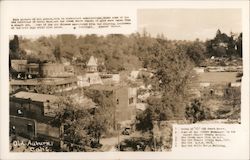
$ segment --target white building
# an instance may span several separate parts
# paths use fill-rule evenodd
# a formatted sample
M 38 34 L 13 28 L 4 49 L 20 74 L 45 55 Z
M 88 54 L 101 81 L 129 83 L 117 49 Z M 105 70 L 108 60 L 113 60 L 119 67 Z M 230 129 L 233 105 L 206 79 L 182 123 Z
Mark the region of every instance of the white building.
M 87 73 L 82 76 L 77 76 L 78 82 L 78 86 L 83 87 L 84 87 L 96 84 L 100 84 L 102 85 L 103 83 L 101 78 L 97 70 L 98 65 L 97 64 L 97 59 L 95 57 L 91 56 L 87 64 Z
M 97 72 L 97 66 L 98 68 L 97 59 L 93 56 L 91 56 L 87 64 L 87 71 L 90 72 Z

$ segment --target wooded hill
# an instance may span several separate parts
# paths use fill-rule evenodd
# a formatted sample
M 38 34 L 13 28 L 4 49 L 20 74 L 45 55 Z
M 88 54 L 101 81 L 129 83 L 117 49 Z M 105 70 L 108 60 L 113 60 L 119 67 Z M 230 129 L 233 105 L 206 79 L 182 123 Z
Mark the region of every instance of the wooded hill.
M 128 35 L 113 34 L 105 36 L 90 35 L 80 36 L 78 37 L 74 35 L 61 35 L 45 37 L 45 36 L 35 39 L 31 39 L 15 36 L 13 40 L 10 40 L 10 59 L 27 59 L 32 62 L 42 62 L 46 61 L 55 62 L 86 63 L 90 56 L 92 55 L 98 58 L 100 66 L 103 65 L 109 71 L 116 71 L 136 69 L 142 67 L 151 67 L 152 63 L 156 60 L 161 51 L 164 54 L 172 54 L 176 50 L 181 49 L 188 58 L 196 65 L 200 65 L 206 58 L 210 58 L 211 56 L 222 57 L 242 57 L 242 32 L 238 36 L 232 32 L 229 36 L 219 30 L 218 30 L 214 39 L 208 40 L 204 42 L 197 39 L 194 41 L 189 41 L 169 40 L 162 35 L 155 38 L 150 36 L 146 31 L 142 34 L 137 33 Z M 167 48 L 167 50 L 163 50 L 163 48 Z

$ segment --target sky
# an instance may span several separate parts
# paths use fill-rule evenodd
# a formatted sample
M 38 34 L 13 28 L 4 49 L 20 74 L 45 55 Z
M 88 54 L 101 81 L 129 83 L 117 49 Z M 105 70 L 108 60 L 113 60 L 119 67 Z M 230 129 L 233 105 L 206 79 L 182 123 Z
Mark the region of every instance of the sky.
M 228 34 L 231 32 L 238 33 L 242 32 L 241 9 L 142 9 L 138 11 L 138 30 L 141 34 L 145 29 L 149 33 L 154 37 L 158 34 L 163 34 L 167 39 L 186 40 L 195 40 L 197 37 L 201 40 L 212 39 L 215 35 L 217 30 L 220 29 L 222 33 Z

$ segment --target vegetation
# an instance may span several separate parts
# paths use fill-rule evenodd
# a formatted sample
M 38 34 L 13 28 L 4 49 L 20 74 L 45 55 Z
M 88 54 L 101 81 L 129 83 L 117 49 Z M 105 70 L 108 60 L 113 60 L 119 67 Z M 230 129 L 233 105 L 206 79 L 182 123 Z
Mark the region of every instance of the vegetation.
M 85 109 L 72 101 L 71 99 L 66 97 L 62 97 L 61 99 L 54 103 L 58 105 L 60 109 L 58 111 L 57 109 L 56 118 L 51 121 L 50 124 L 54 126 L 59 126 L 63 125 L 64 127 L 64 140 L 66 144 L 75 144 L 75 149 L 82 151 L 86 151 L 88 147 L 89 148 L 96 148 L 101 146 L 100 142 L 99 142 L 102 135 L 106 133 L 109 127 L 107 120 L 109 120 L 109 118 L 105 117 L 105 114 L 103 114 L 102 109 L 98 109 L 93 113 L 91 110 Z
M 172 146 L 172 125 L 169 123 L 165 121 L 162 121 L 159 123 L 157 121 L 154 121 L 154 123 L 153 128 L 149 131 L 145 132 L 134 134 L 129 138 L 121 142 L 120 149 L 123 151 L 155 151 L 170 150 Z M 157 123 L 158 123 L 158 124 L 154 124 Z M 138 135 L 138 134 L 139 134 L 139 138 Z
M 103 126 L 105 126 L 106 129 L 103 130 L 106 131 L 107 131 L 108 127 L 109 129 L 115 126 L 115 105 L 113 101 L 112 94 L 113 93 L 108 92 L 104 92 L 96 90 L 90 90 L 86 89 L 84 92 L 85 95 L 93 100 L 93 101 L 100 107 L 96 109 L 96 111 L 95 115 L 100 117 L 96 117 L 102 119 L 104 123 Z M 103 132 L 105 133 L 107 132 Z
M 203 64 L 202 63 L 206 58 L 206 47 L 204 43 L 204 42 L 199 41 L 199 39 L 196 40 L 188 46 L 187 50 L 187 54 L 194 63 L 194 64 L 199 66 L 199 65 Z
M 187 118 L 188 119 L 192 122 L 194 122 L 213 119 L 223 119 L 228 121 L 231 120 L 236 122 L 239 120 L 241 107 L 240 108 L 241 100 L 241 91 L 240 87 L 232 87 L 229 85 L 227 86 L 219 86 L 213 87 L 217 89 L 206 89 L 202 91 L 202 100 L 193 100 L 191 104 L 187 106 L 186 110 Z M 196 113 L 198 113 L 198 117 L 202 117 L 200 118 L 196 118 Z M 196 110 L 200 111 L 195 113 L 195 109 Z
M 186 53 L 187 49 L 186 44 L 170 43 L 166 40 L 162 39 L 155 39 L 154 41 L 148 37 L 144 37 L 144 43 L 148 43 L 151 45 L 151 46 L 144 50 L 143 62 L 144 66 L 153 71 L 155 76 L 152 77 L 150 81 L 153 87 L 153 91 L 159 95 L 149 97 L 147 102 L 149 107 L 141 114 L 137 116 L 138 123 L 137 128 L 143 131 L 149 131 L 153 128 L 152 121 L 162 121 L 169 120 L 174 118 L 178 118 L 182 119 L 185 118 L 185 103 L 187 100 L 187 91 L 187 85 L 189 82 L 192 75 L 192 70 L 193 66 L 192 62 Z M 147 46 L 146 44 L 142 46 Z
M 195 100 L 188 106 L 188 85 L 193 75 L 192 70 L 194 66 L 200 66 L 209 58 L 213 56 L 218 57 L 226 57 L 230 59 L 237 57 L 242 57 L 242 33 L 238 36 L 232 33 L 228 35 L 218 30 L 214 39 L 203 42 L 198 40 L 192 41 L 187 41 L 167 40 L 164 36 L 152 37 L 145 32 L 142 34 L 139 33 L 128 35 L 113 34 L 105 36 L 89 35 L 78 37 L 74 35 L 61 35 L 46 37 L 41 37 L 35 40 L 31 40 L 16 36 L 10 42 L 10 59 L 28 59 L 29 62 L 59 62 L 57 63 L 69 62 L 72 64 L 86 64 L 91 55 L 97 58 L 102 70 L 109 72 L 129 71 L 134 69 L 145 68 L 150 72 L 154 73 L 154 77 L 143 77 L 141 78 L 152 85 L 152 90 L 155 94 L 147 99 L 148 106 L 146 110 L 136 116 L 137 121 L 136 128 L 149 136 L 140 141 L 145 141 L 149 146 L 153 146 L 153 130 L 155 126 L 155 122 L 160 122 L 175 119 L 191 119 L 194 123 L 202 120 L 211 118 L 209 109 L 198 100 Z M 82 108 L 71 101 L 66 99 L 60 102 L 65 108 L 59 112 L 57 117 L 51 124 L 65 124 L 65 133 L 69 135 L 68 143 L 73 143 L 85 146 L 93 146 L 93 138 L 98 145 L 100 137 L 115 125 L 114 105 L 109 93 L 98 91 L 85 90 L 85 94 L 92 99 L 99 106 L 94 113 Z M 239 102 L 239 98 L 232 98 L 239 95 L 231 88 L 225 89 L 225 99 L 230 98 L 235 100 L 229 103 L 237 105 Z M 49 92 L 53 90 L 52 88 L 37 88 L 39 93 Z M 137 143 L 138 139 L 135 138 L 132 146 L 137 150 Z M 128 141 L 127 143 L 133 143 Z
M 118 146 L 116 147 L 122 151 L 152 151 L 153 149 L 153 142 L 152 144 L 153 140 L 151 139 L 153 139 L 152 135 L 148 133 L 143 133 L 142 136 L 137 137 L 139 136 L 132 137 L 129 139 L 125 139 L 125 140 L 121 142 L 120 146 L 119 147 L 121 148 L 118 148 Z
M 197 123 L 195 122 L 209 119 L 213 118 L 211 117 L 211 113 L 209 109 L 209 108 L 206 107 L 202 105 L 202 104 L 199 99 L 194 99 L 192 103 L 186 107 L 186 118 L 190 120 L 193 123 Z
M 108 71 L 120 71 L 120 70 L 137 68 L 142 66 L 147 68 L 151 63 L 155 63 L 159 59 L 154 59 L 154 57 L 161 58 L 161 53 L 171 49 L 182 50 L 196 65 L 200 65 L 203 60 L 208 57 L 215 56 L 220 57 L 225 56 L 230 57 L 234 56 L 238 57 L 242 57 L 242 32 L 238 36 L 232 32 L 229 36 L 219 30 L 218 30 L 214 39 L 203 42 L 198 39 L 194 41 L 184 41 L 168 40 L 162 36 L 158 36 L 157 38 L 150 37 L 146 32 L 142 34 L 137 33 L 126 36 L 118 34 L 113 34 L 105 36 L 89 35 L 78 37 L 74 35 L 61 35 L 46 37 L 42 37 L 32 40 L 21 37 L 15 35 L 13 40 L 10 40 L 10 59 L 27 59 L 32 62 L 46 61 L 59 62 L 63 62 L 68 61 L 74 63 L 86 63 L 90 56 L 93 55 L 98 58 L 100 63 L 104 62 L 105 66 Z
M 224 107 L 217 111 L 217 113 L 216 113 L 218 118 L 222 117 L 223 118 L 236 119 L 240 118 L 240 114 L 241 108 L 240 103 L 241 105 L 241 89 L 236 87 L 231 87 L 229 86 L 224 88 L 224 92 L 223 97 L 225 102 L 228 107 L 226 108 Z
M 220 30 L 217 30 L 215 38 L 207 41 L 206 43 L 207 55 L 211 57 L 211 56 L 222 57 L 242 57 L 242 33 L 239 34 L 239 36 L 237 36 L 233 33 L 231 32 L 229 36 L 227 34 L 223 33 L 222 34 Z

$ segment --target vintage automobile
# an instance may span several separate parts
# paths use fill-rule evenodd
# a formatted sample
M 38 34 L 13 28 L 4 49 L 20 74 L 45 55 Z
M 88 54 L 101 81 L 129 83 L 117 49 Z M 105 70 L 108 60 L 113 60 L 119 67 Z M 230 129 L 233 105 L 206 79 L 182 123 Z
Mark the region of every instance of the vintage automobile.
M 124 129 L 122 132 L 123 135 L 130 135 L 131 133 L 131 128 L 127 127 L 125 128 Z

